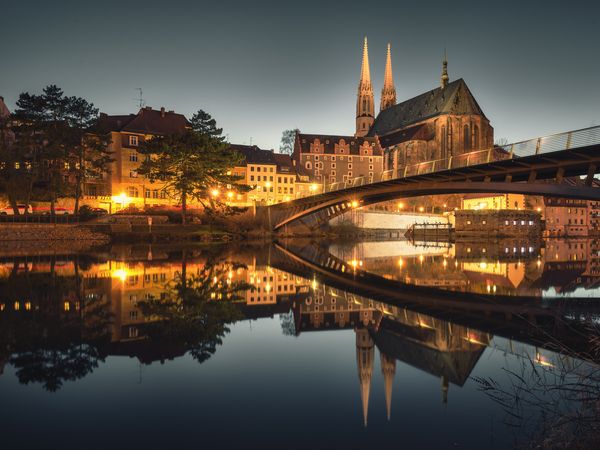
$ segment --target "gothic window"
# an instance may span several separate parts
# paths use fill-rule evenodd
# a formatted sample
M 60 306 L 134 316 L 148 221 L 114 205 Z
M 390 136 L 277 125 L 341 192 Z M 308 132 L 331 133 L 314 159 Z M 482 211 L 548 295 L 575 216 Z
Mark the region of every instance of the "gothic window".
M 473 145 L 475 149 L 479 149 L 480 145 L 479 138 L 479 128 L 476 124 L 473 129 Z
M 363 99 L 363 113 L 367 108 L 367 106 L 366 99 Z M 363 123 L 363 127 L 364 129 L 364 125 Z
M 464 128 L 464 149 L 466 150 L 470 150 L 471 148 L 471 142 L 470 129 L 469 125 L 465 125 Z
M 442 126 L 441 129 L 441 149 L 442 157 L 445 158 L 446 156 L 446 126 Z
M 305 165 L 305 166 L 307 170 L 311 170 L 312 169 L 312 165 L 310 161 L 307 161 Z

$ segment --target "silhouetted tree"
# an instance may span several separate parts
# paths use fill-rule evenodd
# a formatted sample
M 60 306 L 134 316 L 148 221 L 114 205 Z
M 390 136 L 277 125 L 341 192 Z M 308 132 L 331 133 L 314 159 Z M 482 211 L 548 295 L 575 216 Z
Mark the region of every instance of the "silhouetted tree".
M 296 135 L 300 131 L 297 129 L 289 129 L 283 131 L 280 145 L 279 149 L 280 153 L 291 155 L 293 152 Z

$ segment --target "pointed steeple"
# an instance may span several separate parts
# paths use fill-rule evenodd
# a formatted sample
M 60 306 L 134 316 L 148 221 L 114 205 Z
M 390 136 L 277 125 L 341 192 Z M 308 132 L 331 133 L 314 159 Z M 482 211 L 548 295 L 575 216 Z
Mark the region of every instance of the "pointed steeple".
M 358 373 L 360 385 L 362 409 L 364 426 L 367 427 L 368 410 L 374 355 L 374 343 L 370 336 L 369 331 L 365 328 L 355 330 L 356 336 L 356 352 Z
M 381 363 L 381 368 L 384 380 L 385 395 L 387 418 L 389 422 L 391 415 L 391 411 L 392 389 L 396 368 L 396 360 L 393 358 L 388 356 L 383 353 L 380 353 Z
M 371 85 L 370 74 L 369 60 L 368 51 L 368 46 L 367 37 L 365 36 L 364 40 L 362 60 L 361 71 L 361 75 L 360 84 L 362 85 L 363 83 Z
M 446 50 L 444 50 L 444 56 L 442 72 L 441 79 L 441 88 L 444 89 L 447 85 L 449 81 L 449 78 L 447 68 L 448 63 L 447 60 Z
M 387 49 L 386 64 L 385 68 L 384 83 L 383 88 L 381 93 L 380 112 L 396 104 L 396 92 L 394 84 L 392 72 L 391 51 L 391 47 L 388 42 Z
M 367 38 L 365 37 L 364 41 L 361 71 L 361 77 L 359 82 L 356 109 L 356 136 L 365 136 L 369 131 L 374 121 L 374 98 L 370 75 Z

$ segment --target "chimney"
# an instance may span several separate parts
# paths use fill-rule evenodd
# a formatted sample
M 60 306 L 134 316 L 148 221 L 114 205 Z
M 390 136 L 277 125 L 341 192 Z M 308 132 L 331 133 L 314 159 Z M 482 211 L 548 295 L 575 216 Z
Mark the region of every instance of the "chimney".
M 165 108 L 163 107 L 162 106 L 160 110 L 161 116 L 162 117 L 164 118 L 165 116 Z

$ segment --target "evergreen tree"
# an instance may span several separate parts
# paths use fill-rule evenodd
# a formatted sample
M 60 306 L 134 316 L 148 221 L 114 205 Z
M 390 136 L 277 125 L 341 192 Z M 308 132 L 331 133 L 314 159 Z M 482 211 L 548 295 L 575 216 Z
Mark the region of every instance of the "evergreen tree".
M 152 182 L 162 182 L 162 190 L 172 197 L 180 200 L 182 209 L 182 223 L 186 223 L 188 200 L 194 199 L 201 203 L 203 207 L 213 209 L 218 202 L 217 194 L 224 188 L 237 192 L 245 191 L 247 187 L 236 183 L 240 178 L 232 175 L 232 169 L 242 161 L 242 156 L 232 151 L 222 135 L 222 129 L 216 128 L 216 121 L 207 113 L 201 110 L 191 118 L 191 128 L 179 133 L 155 137 L 140 145 L 140 152 L 147 155 L 138 172 L 146 177 Z
M 17 165 L 24 172 L 21 180 L 26 183 L 23 200 L 28 204 L 34 193 L 34 188 L 39 187 L 38 197 L 51 202 L 51 214 L 55 213 L 55 204 L 58 198 L 70 195 L 75 195 L 77 212 L 83 184 L 89 177 L 102 175 L 110 159 L 106 149 L 108 142 L 101 136 L 90 134 L 98 118 L 98 110 L 84 99 L 76 97 L 66 97 L 61 89 L 54 85 L 45 87 L 41 96 L 22 92 L 19 98 L 14 116 L 16 138 L 15 143 L 15 152 L 22 161 Z
M 279 147 L 280 153 L 291 155 L 293 153 L 296 134 L 299 133 L 299 129 L 290 129 L 288 130 L 284 130 L 282 134 L 281 142 Z

